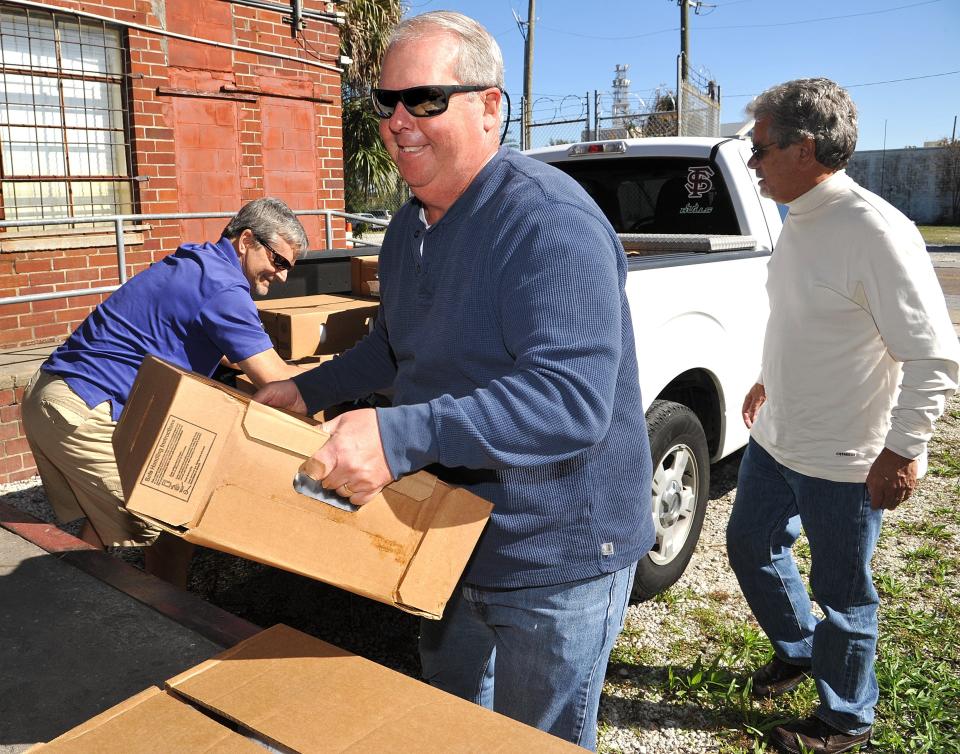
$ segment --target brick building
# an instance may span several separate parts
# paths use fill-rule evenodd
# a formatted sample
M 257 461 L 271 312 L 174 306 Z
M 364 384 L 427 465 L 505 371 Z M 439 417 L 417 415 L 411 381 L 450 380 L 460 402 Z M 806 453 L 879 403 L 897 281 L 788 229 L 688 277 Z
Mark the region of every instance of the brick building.
M 292 38 L 289 6 L 266 0 L 13 0 L 0 2 L 0 218 L 6 221 L 91 215 L 232 212 L 248 200 L 268 195 L 283 199 L 294 209 L 343 209 L 341 118 L 338 27 L 332 20 L 333 4 L 319 2 L 304 10 L 305 26 Z M 119 284 L 114 226 L 77 224 L 0 229 L 0 299 L 81 289 L 108 289 Z M 63 340 L 107 293 L 0 304 L 0 350 Z M 174 250 L 180 241 L 217 240 L 225 219 L 141 220 L 123 227 L 127 277 Z M 0 483 L 35 473 L 19 427 L 20 385 L 0 387 Z M 324 223 L 316 216 L 303 219 L 313 248 L 343 245 L 343 222 L 336 222 L 333 239 L 325 239 Z

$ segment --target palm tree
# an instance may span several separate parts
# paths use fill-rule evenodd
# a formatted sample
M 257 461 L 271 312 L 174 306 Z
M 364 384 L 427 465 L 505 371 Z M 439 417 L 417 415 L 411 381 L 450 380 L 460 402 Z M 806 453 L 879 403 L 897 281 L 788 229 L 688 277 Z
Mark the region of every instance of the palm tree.
M 342 79 L 344 168 L 345 178 L 345 203 L 348 210 L 359 211 L 366 209 L 372 196 L 398 196 L 401 190 L 401 181 L 395 167 L 379 137 L 379 121 L 368 101 L 369 91 L 379 78 L 381 61 L 391 32 L 400 20 L 404 10 L 399 0 L 350 0 L 344 7 L 346 15 L 345 24 L 341 32 L 341 53 L 354 61 L 347 66 Z

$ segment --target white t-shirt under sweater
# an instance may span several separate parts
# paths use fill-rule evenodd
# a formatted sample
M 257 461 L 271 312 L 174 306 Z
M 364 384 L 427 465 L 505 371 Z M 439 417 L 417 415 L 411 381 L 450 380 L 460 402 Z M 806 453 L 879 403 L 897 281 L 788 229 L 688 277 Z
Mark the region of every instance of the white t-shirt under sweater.
M 765 337 L 761 378 L 767 396 L 752 429 L 752 437 L 780 463 L 800 473 L 832 481 L 864 482 L 874 460 L 885 446 L 903 457 L 923 459 L 933 425 L 957 385 L 960 348 L 924 242 L 913 223 L 895 208 L 839 171 L 789 204 L 789 213 L 769 265 L 767 288 L 771 309 Z

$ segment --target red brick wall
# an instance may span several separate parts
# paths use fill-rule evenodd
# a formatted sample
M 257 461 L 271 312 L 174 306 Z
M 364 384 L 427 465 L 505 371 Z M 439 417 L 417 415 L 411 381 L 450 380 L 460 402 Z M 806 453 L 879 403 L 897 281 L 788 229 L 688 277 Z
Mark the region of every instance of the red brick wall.
M 13 382 L 7 387 L 0 387 L 0 451 L 0 483 L 16 481 L 30 477 L 36 473 L 36 468 L 26 440 L 23 435 L 20 419 L 20 405 L 25 385 L 14 386 Z
M 126 34 L 130 71 L 129 100 L 138 212 L 155 213 L 234 211 L 244 202 L 266 195 L 278 196 L 295 209 L 343 209 L 342 150 L 340 123 L 340 74 L 292 61 L 194 43 L 128 29 Z M 197 37 L 313 60 L 295 40 L 279 13 L 242 7 L 223 0 L 84 0 L 51 0 L 51 4 Z M 115 247 L 105 246 L 75 250 L 48 250 L 0 253 L 0 297 L 118 284 Z M 64 339 L 103 297 L 90 295 L 24 304 L 0 305 L 0 349 Z M 198 221 L 151 221 L 141 244 L 127 246 L 127 276 L 174 250 L 179 241 L 216 240 L 225 219 Z M 334 66 L 339 49 L 338 27 L 311 19 L 303 33 L 304 45 Z M 323 223 L 316 219 L 304 219 L 313 248 L 324 247 Z M 344 246 L 343 222 L 337 221 L 332 245 Z M 325 3 L 307 2 L 308 9 L 325 9 Z

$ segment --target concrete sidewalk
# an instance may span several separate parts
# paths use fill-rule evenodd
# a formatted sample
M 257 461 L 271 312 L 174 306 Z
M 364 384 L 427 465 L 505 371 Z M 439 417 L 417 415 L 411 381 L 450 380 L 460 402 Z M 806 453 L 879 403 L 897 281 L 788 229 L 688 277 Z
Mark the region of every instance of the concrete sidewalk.
M 22 752 L 34 743 L 50 740 L 105 709 L 218 653 L 224 648 L 256 633 L 260 629 L 186 592 L 174 588 L 105 553 L 93 549 L 50 524 L 41 523 L 0 501 L 0 753 Z

